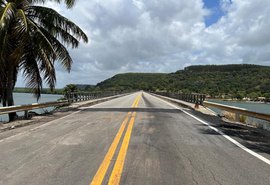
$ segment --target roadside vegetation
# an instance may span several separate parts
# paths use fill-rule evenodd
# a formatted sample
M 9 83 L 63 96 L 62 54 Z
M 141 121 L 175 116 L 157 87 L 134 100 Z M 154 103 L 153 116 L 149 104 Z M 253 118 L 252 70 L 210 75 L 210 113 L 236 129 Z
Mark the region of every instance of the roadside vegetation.
M 85 33 L 74 23 L 61 15 L 53 9 L 38 5 L 51 0 L 1 0 L 0 3 L 0 84 L 0 100 L 3 106 L 10 106 L 14 105 L 13 92 L 17 80 L 17 76 L 20 70 L 22 72 L 26 81 L 26 85 L 36 97 L 38 100 L 42 91 L 43 83 L 47 85 L 52 91 L 55 87 L 56 79 L 55 66 L 54 68 L 55 62 L 60 63 L 65 70 L 69 72 L 71 70 L 72 60 L 66 47 L 77 48 L 80 40 L 82 40 L 87 43 L 88 39 Z M 65 0 L 66 7 L 71 8 L 74 4 L 76 0 Z M 9 118 L 10 122 L 16 118 L 16 113 L 9 113 Z M 53 0 L 59 3 L 64 2 L 59 0 Z
M 222 114 L 225 118 L 231 121 L 238 121 L 242 123 L 247 123 L 247 116 L 241 115 L 239 115 L 239 120 L 237 120 L 236 115 L 236 114 L 231 112 L 223 111 Z

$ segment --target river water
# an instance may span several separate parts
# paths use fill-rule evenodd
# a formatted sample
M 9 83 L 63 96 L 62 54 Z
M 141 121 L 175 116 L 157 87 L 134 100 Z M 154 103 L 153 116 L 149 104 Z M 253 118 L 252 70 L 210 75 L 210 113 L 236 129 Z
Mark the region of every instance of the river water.
M 233 106 L 247 109 L 248 110 L 256 112 L 270 114 L 270 104 L 253 102 L 249 102 L 231 101 L 226 101 L 211 99 L 207 100 L 210 102 L 220 103 L 221 104 Z M 270 130 L 270 123 L 266 121 L 248 117 L 247 119 L 247 123 L 253 125 L 265 128 L 265 129 Z M 214 108 L 210 108 L 214 111 L 219 114 L 222 114 L 222 110 L 221 110 Z
M 43 94 L 42 93 L 41 97 L 38 102 L 37 101 L 37 100 L 32 94 L 26 93 L 14 93 L 14 99 L 15 105 L 22 105 L 35 103 L 40 103 L 47 102 L 56 101 L 60 98 L 64 96 L 61 95 Z M 53 109 L 51 108 L 48 108 L 44 109 L 39 109 L 35 110 L 35 112 L 40 113 L 44 113 L 46 111 L 50 111 Z M 8 120 L 8 116 L 6 115 L 0 115 L 0 122 L 4 122 Z M 23 115 L 23 113 L 19 113 L 19 115 Z M 1 104 L 0 106 L 2 106 Z
M 247 102 L 227 101 L 209 99 L 208 101 L 219 103 L 226 105 L 234 106 L 238 107 L 245 108 L 252 111 L 270 114 L 270 104 Z M 14 97 L 15 105 L 23 105 L 28 104 L 37 103 L 36 97 L 35 99 L 32 94 L 26 93 L 14 93 Z M 62 97 L 62 95 L 42 94 L 40 99 L 38 103 L 46 102 L 55 101 Z M 270 128 L 269 123 L 265 121 L 249 118 L 247 119 L 248 123 L 253 124 L 258 124 L 263 126 L 264 127 Z M 53 109 L 51 108 L 48 108 L 44 109 L 39 109 L 35 110 L 35 112 L 40 113 L 44 113 L 44 111 L 49 111 Z M 0 115 L 0 122 L 7 121 L 9 116 L 5 115 Z M 214 111 L 219 114 L 221 114 L 222 110 L 211 108 Z M 23 115 L 23 113 L 19 113 L 19 115 Z

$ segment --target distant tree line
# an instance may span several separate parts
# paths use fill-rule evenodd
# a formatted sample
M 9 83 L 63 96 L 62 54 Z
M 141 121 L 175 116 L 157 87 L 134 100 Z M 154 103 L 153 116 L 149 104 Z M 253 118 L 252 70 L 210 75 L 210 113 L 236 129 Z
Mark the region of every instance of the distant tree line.
M 92 85 L 84 85 L 76 84 L 76 91 L 82 92 L 121 91 L 128 90 L 132 91 L 136 90 L 157 91 L 175 92 L 194 93 L 202 93 L 207 95 L 212 98 L 221 98 L 226 99 L 233 98 L 241 100 L 246 97 L 252 100 L 257 100 L 262 97 L 269 101 L 270 97 L 270 67 L 267 66 L 251 65 L 246 64 L 240 65 L 233 64 L 235 65 L 217 65 L 191 66 L 187 67 L 174 73 L 132 73 L 118 74 L 108 79 L 97 84 L 96 86 Z M 62 94 L 66 91 L 65 89 L 72 87 L 67 85 L 64 89 L 57 89 L 53 92 Z M 51 92 L 48 89 L 44 89 L 43 93 Z
M 194 66 L 190 66 L 182 70 L 176 71 L 178 72 L 168 74 L 156 73 L 133 73 L 119 74 L 96 85 L 96 88 L 103 89 L 119 90 L 124 89 L 138 90 L 140 89 L 150 91 L 164 91 L 177 92 L 179 91 L 187 93 L 202 93 L 211 97 L 222 98 L 232 98 L 243 99 L 245 96 L 254 100 L 260 97 L 265 97 L 266 99 L 270 99 L 270 67 L 266 66 L 243 64 L 239 65 L 236 64 L 232 65 L 216 65 Z

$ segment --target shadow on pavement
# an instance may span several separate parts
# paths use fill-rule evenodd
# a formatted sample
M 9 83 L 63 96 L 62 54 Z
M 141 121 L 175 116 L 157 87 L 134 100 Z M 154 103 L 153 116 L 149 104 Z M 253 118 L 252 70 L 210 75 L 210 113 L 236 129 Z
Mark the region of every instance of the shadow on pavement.
M 81 112 L 147 112 L 162 113 L 160 112 L 167 113 L 184 113 L 180 110 L 176 109 L 170 109 L 154 108 L 86 108 L 81 110 L 83 111 Z

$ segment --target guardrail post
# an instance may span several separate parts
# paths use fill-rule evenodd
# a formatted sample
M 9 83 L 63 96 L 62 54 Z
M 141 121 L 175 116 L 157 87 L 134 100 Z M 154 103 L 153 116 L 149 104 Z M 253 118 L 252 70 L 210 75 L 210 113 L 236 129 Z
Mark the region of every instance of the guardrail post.
M 66 99 L 69 103 L 69 93 L 64 93 L 66 94 L 62 94 L 64 95 L 64 99 Z
M 69 103 L 72 103 L 72 94 L 70 93 L 68 94 L 69 98 Z
M 202 95 L 202 105 L 205 100 L 206 98 L 206 95 Z
M 70 93 L 70 101 L 72 104 L 73 100 L 74 97 L 72 93 Z
M 240 120 L 240 114 L 236 113 L 235 114 L 235 119 L 238 123 Z
M 67 93 L 67 99 L 70 104 L 71 102 L 71 100 L 70 93 Z
M 29 118 L 29 114 L 28 110 L 25 110 L 24 113 L 24 118 L 27 119 Z

